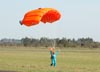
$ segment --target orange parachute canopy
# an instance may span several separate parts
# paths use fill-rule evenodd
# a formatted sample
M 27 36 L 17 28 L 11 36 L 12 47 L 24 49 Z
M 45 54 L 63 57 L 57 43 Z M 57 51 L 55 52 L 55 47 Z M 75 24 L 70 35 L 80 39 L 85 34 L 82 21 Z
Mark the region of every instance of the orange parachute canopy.
M 50 23 L 54 22 L 60 19 L 61 15 L 58 11 L 52 8 L 40 8 L 27 12 L 24 16 L 24 17 L 22 21 L 20 21 L 20 24 L 23 25 L 23 24 L 27 26 L 31 26 L 39 24 L 40 22 L 47 23 L 47 22 Z

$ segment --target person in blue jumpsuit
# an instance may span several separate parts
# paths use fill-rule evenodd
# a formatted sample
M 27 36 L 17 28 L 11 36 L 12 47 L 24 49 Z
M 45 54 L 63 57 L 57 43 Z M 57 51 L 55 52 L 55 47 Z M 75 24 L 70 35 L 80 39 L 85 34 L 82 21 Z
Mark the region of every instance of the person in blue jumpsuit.
M 56 57 L 58 54 L 58 50 L 57 52 L 51 51 L 50 50 L 51 60 L 51 64 L 49 65 L 56 67 Z

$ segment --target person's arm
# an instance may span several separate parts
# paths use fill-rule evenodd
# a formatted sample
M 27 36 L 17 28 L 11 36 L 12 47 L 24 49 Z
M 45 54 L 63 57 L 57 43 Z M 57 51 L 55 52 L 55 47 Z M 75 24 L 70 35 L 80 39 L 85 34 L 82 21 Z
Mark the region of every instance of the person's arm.
M 52 55 L 52 51 L 50 51 L 50 55 Z
M 60 54 L 58 53 L 60 52 L 56 51 L 56 55 Z

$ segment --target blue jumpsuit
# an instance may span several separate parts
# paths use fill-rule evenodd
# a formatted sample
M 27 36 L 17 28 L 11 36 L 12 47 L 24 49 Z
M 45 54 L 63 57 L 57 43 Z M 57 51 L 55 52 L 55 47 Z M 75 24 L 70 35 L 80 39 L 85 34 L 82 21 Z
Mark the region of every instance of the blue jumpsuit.
M 56 66 L 56 55 L 59 53 L 57 52 L 53 54 L 51 50 L 50 52 L 51 56 L 51 66 L 57 67 Z

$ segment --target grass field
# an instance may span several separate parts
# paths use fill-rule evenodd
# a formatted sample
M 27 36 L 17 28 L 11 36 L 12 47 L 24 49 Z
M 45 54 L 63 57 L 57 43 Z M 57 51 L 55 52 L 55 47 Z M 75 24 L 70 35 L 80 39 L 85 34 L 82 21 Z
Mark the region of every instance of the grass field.
M 82 48 L 72 48 L 60 49 L 60 51 L 57 57 L 57 67 L 55 68 L 50 66 L 50 57 L 49 50 L 45 48 L 30 48 L 26 47 L 28 48 L 20 47 L 0 47 L 0 70 L 9 70 L 13 71 L 28 72 L 100 72 L 100 49 L 96 49 Z

